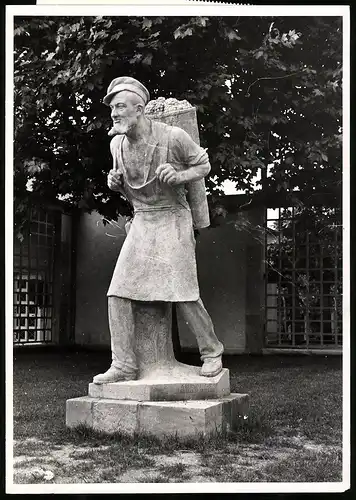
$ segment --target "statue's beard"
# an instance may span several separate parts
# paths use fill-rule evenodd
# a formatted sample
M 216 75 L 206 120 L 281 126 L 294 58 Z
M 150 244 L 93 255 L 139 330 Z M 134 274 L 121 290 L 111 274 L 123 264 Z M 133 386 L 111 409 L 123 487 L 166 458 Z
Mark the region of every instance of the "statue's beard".
M 131 131 L 134 127 L 136 123 L 131 123 L 127 120 L 120 120 L 120 122 L 118 122 L 114 123 L 112 127 L 108 133 L 109 136 L 113 136 L 119 134 L 119 135 L 126 134 Z

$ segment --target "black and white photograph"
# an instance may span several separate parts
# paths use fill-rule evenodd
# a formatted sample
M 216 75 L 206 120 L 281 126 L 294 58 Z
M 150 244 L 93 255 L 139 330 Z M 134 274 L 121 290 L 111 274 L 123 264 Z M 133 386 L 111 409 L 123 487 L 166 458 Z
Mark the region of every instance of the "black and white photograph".
M 181 0 L 180 5 L 43 5 L 6 7 L 6 420 L 6 488 L 9 493 L 343 492 L 350 488 L 350 381 L 349 186 L 350 24 L 348 6 L 245 6 Z

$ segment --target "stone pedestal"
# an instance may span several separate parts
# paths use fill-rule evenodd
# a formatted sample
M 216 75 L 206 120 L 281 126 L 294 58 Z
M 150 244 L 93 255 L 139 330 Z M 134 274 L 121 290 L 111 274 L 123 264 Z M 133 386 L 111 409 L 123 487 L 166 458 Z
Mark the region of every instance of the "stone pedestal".
M 190 366 L 182 364 L 177 364 L 177 366 L 164 368 L 160 367 L 155 371 L 152 372 L 145 378 L 133 381 L 121 382 L 98 385 L 93 383 L 89 384 L 89 396 L 94 397 L 124 400 L 149 401 L 164 401 L 197 400 L 214 399 L 226 396 L 230 394 L 229 376 L 229 371 L 225 368 L 218 376 L 210 378 L 199 376 L 199 367 Z
M 101 385 L 90 383 L 87 396 L 66 400 L 66 424 L 70 429 L 83 424 L 93 429 L 109 433 L 119 432 L 132 435 L 137 434 L 151 435 L 161 438 L 172 436 L 183 438 L 196 438 L 233 430 L 248 412 L 248 394 L 230 394 L 229 370 L 225 369 L 215 377 L 204 377 L 200 375 L 200 367 L 181 364 L 174 358 L 171 334 L 171 305 L 167 303 L 144 303 L 136 305 L 135 323 L 136 351 L 139 369 L 138 380 L 105 384 Z
M 118 432 L 130 435 L 138 434 L 149 435 L 164 439 L 169 437 L 188 438 L 200 438 L 233 430 L 248 412 L 248 396 L 240 394 L 231 394 L 217 399 L 203 400 L 171 401 L 139 401 L 102 398 L 86 396 L 67 400 L 66 413 L 66 424 L 70 429 L 83 424 L 95 430 L 110 433 Z

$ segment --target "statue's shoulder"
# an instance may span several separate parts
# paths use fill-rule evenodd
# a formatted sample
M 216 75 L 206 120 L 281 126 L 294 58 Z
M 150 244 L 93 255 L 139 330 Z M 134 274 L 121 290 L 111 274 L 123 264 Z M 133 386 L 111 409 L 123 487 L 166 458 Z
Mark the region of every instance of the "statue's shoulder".
M 188 133 L 183 129 L 177 126 L 173 126 L 171 127 L 170 136 L 170 142 L 173 146 L 175 143 L 176 147 L 186 147 L 187 142 L 190 143 L 191 139 Z
M 184 139 L 187 134 L 181 127 L 175 126 L 171 126 L 171 135 L 175 138 L 180 139 Z
M 169 135 L 173 140 L 175 139 L 180 140 L 184 140 L 186 133 L 183 129 L 177 126 L 173 125 L 169 125 L 165 123 L 161 122 L 157 122 L 157 124 L 160 128 L 161 135 L 165 134 Z
M 155 133 L 158 134 L 162 135 L 163 134 L 169 133 L 169 132 L 172 128 L 173 127 L 163 122 L 158 121 L 154 120 L 156 121 L 152 121 Z

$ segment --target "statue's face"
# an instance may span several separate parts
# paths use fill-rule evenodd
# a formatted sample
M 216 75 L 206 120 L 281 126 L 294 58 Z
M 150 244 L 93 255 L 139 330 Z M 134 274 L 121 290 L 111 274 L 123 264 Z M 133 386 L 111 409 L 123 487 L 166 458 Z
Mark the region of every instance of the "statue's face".
M 140 106 L 132 93 L 124 91 L 114 95 L 110 103 L 111 113 L 111 118 L 112 118 L 114 127 L 118 134 L 127 134 L 135 128 L 139 117 L 141 113 Z

